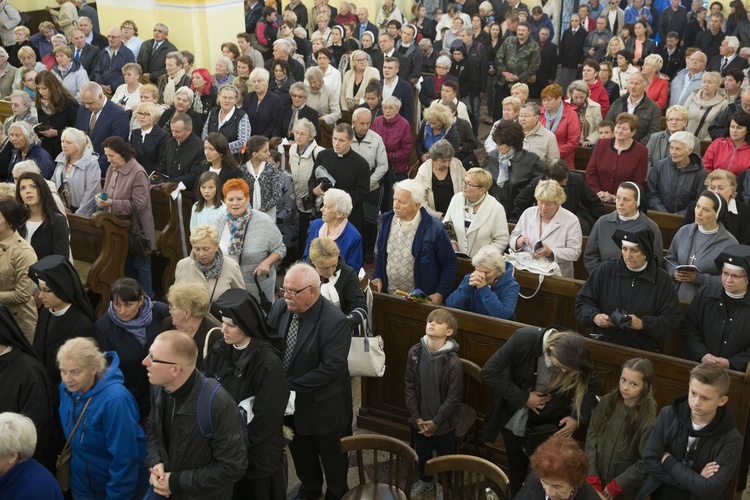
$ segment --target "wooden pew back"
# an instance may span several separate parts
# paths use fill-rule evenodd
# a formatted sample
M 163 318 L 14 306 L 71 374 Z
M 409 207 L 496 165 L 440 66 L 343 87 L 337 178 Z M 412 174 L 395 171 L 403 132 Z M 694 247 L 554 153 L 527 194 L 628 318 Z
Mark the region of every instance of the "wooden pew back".
M 182 191 L 182 208 L 185 236 L 186 254 L 183 250 L 180 228 L 178 202 L 172 199 L 170 195 L 176 189 L 177 185 L 173 183 L 168 183 L 151 191 L 151 198 L 156 234 L 156 251 L 152 259 L 153 277 L 161 276 L 161 279 L 156 282 L 154 287 L 157 297 L 163 297 L 174 282 L 177 262 L 188 255 L 191 250 L 189 239 L 189 224 L 193 202 L 193 193 L 186 190 Z

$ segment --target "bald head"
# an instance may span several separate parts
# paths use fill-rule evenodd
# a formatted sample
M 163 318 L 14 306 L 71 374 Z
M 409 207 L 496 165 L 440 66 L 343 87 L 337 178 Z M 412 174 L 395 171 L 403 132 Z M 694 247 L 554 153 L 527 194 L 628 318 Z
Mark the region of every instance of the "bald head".
M 166 350 L 169 354 L 169 359 L 174 362 L 179 364 L 187 371 L 191 373 L 196 364 L 198 352 L 195 340 L 185 333 L 177 330 L 170 330 L 159 334 L 153 344 L 159 343 L 161 348 Z
M 108 36 L 109 48 L 116 50 L 122 45 L 122 31 L 118 27 L 110 29 Z

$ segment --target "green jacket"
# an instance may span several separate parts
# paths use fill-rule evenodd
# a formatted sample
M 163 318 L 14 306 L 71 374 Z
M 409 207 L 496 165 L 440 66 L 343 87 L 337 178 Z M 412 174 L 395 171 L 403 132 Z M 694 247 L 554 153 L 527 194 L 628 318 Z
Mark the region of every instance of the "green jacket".
M 612 397 L 620 397 L 619 393 L 611 394 L 602 397 L 594 410 L 589 424 L 585 447 L 590 464 L 588 475 L 593 476 L 599 476 L 604 488 L 615 478 L 616 484 L 626 493 L 617 499 L 635 499 L 646 476 L 642 459 L 642 454 L 655 421 L 657 410 L 655 400 L 649 399 L 645 404 L 649 405 L 648 414 L 641 424 L 636 436 L 631 441 L 627 449 L 621 449 L 624 439 L 623 428 L 629 408 L 622 403 L 618 403 L 608 425 L 603 433 L 599 434 L 599 426 L 603 423 L 605 410 Z
M 516 82 L 506 82 L 501 72 L 509 72 L 514 74 L 519 77 L 519 82 L 528 83 L 528 79 L 537 73 L 540 65 L 540 48 L 537 42 L 529 38 L 525 44 L 519 46 L 517 36 L 509 36 L 502 44 L 496 55 L 495 62 L 497 80 L 496 85 L 500 86 L 511 85 Z

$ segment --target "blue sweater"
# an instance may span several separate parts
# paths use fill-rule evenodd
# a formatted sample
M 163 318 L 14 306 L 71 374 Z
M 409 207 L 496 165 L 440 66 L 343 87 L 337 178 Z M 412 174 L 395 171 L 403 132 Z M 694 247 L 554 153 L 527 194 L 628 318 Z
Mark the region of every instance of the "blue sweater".
M 335 242 L 339 249 L 341 256 L 348 265 L 353 268 L 357 274 L 363 266 L 363 258 L 362 237 L 354 226 L 348 221 L 345 229 Z M 311 222 L 308 237 L 303 254 L 303 261 L 308 261 L 309 248 L 311 241 L 319 236 L 319 232 L 324 222 L 322 219 L 316 219 Z
M 30 499 L 63 500 L 63 495 L 58 485 L 56 480 L 49 471 L 35 460 L 31 459 L 20 463 L 10 469 L 0 477 L 0 498 L 9 499 Z
M 414 275 L 415 287 L 420 289 L 428 295 L 439 293 L 445 298 L 451 293 L 452 285 L 457 266 L 456 255 L 452 247 L 444 226 L 440 221 L 430 215 L 424 208 L 420 208 L 421 220 L 417 229 L 412 248 L 412 254 L 414 258 Z M 382 215 L 380 231 L 377 240 L 377 254 L 374 272 L 371 279 L 381 279 L 383 284 L 382 291 L 388 293 L 388 280 L 386 275 L 387 251 L 387 243 L 394 215 L 393 210 Z
M 515 309 L 519 294 L 520 287 L 513 275 L 513 265 L 506 261 L 506 271 L 493 286 L 485 286 L 479 289 L 468 284 L 470 274 L 466 275 L 457 289 L 445 301 L 446 306 L 454 308 L 507 320 L 516 320 Z

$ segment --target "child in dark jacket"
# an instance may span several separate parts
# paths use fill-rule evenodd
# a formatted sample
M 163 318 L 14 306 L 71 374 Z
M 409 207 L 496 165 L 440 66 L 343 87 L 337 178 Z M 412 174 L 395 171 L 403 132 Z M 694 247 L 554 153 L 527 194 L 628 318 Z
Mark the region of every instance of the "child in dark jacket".
M 650 496 L 652 500 L 684 498 L 705 500 L 722 498 L 740 459 L 743 443 L 743 439 L 726 407 L 730 379 L 723 367 L 713 363 L 702 363 L 691 370 L 688 395 L 679 397 L 670 406 L 663 408 L 657 418 L 655 426 L 644 451 L 643 460 L 647 478 L 638 496 L 639 500 Z
M 413 484 L 411 498 L 419 498 L 426 492 L 435 489 L 435 482 L 425 474 L 425 464 L 432 456 L 433 446 L 437 451 L 437 455 L 442 456 L 454 453 L 456 430 L 461 414 L 461 405 L 463 389 L 463 376 L 461 360 L 458 356 L 459 345 L 450 338 L 457 330 L 457 323 L 455 317 L 445 309 L 436 309 L 430 313 L 427 319 L 425 334 L 421 341 L 409 350 L 405 376 L 405 392 L 406 406 L 409 411 L 415 448 L 419 461 L 419 480 Z M 437 498 L 442 500 L 442 490 L 438 484 Z

